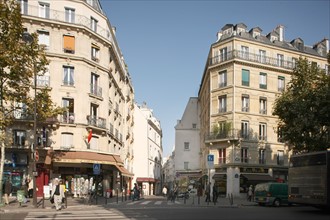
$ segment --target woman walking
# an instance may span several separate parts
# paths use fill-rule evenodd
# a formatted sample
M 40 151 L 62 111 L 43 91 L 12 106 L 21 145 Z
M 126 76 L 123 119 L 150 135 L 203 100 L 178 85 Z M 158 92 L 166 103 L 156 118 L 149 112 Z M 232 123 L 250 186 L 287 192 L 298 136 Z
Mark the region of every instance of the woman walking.
M 57 178 L 55 178 L 52 188 L 52 196 L 54 197 L 54 201 L 55 207 L 57 211 L 60 210 L 61 210 L 62 206 L 62 198 L 66 197 L 64 196 L 64 192 L 63 187 L 61 187 L 59 183 L 59 179 Z

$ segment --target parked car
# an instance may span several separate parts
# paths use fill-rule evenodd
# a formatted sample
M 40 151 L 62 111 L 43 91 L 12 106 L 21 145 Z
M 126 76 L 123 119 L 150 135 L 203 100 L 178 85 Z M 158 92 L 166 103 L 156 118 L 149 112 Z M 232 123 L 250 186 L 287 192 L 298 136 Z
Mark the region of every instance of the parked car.
M 254 195 L 254 201 L 258 203 L 260 205 L 269 205 L 278 207 L 282 205 L 283 204 L 289 204 L 288 199 L 288 187 L 287 183 L 286 183 L 267 182 L 269 183 L 264 183 L 258 184 L 255 186 Z
M 192 196 L 197 196 L 197 189 L 193 188 L 192 189 L 188 189 L 188 191 L 191 197 Z

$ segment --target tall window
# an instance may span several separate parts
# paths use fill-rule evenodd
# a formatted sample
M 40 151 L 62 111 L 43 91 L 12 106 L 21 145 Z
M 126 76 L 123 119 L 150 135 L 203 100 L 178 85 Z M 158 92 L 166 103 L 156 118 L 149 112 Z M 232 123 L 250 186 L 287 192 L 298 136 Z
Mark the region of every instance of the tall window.
M 265 153 L 265 149 L 259 149 L 259 164 L 265 164 L 266 162 Z
M 219 151 L 219 162 L 218 160 L 219 164 L 225 164 L 226 162 L 226 148 L 222 148 L 224 149 L 219 149 L 218 153 Z
M 73 146 L 73 133 L 62 132 L 64 133 L 61 134 L 61 138 L 62 144 L 61 142 L 61 147 L 68 148 L 74 147 Z
M 280 150 L 278 150 L 277 153 L 277 165 L 284 165 L 284 151 Z
M 75 119 L 74 110 L 74 99 L 68 98 L 64 98 L 62 99 L 62 103 L 63 109 L 64 107 L 66 111 L 63 114 L 63 120 L 61 120 L 65 123 L 70 123 L 70 124 L 74 123 Z
M 225 70 L 226 71 L 219 72 L 219 86 L 220 88 L 223 87 L 227 86 L 227 71 Z
M 190 148 L 189 142 L 184 142 L 184 150 L 189 150 Z
M 63 85 L 73 86 L 74 84 L 74 67 L 70 66 L 63 66 Z
M 13 133 L 13 145 L 15 146 L 19 146 L 23 147 L 25 145 L 26 135 L 26 131 L 22 130 L 14 130 Z
M 65 8 L 65 21 L 69 23 L 75 23 L 75 9 L 71 8 Z
M 47 31 L 39 31 L 37 32 L 38 34 L 38 39 L 39 45 L 41 45 L 45 47 L 45 49 L 48 49 L 49 47 L 49 32 Z
M 243 59 L 248 59 L 249 57 L 249 48 L 245 46 L 241 46 L 242 56 Z
M 93 95 L 100 96 L 101 98 L 102 94 L 102 89 L 99 85 L 99 75 L 98 75 L 94 73 L 92 73 L 91 76 L 91 92 Z
M 94 61 L 99 62 L 99 52 L 100 48 L 97 46 L 93 44 L 92 43 L 91 50 L 91 59 Z
M 259 126 L 259 140 L 263 140 L 266 141 L 267 139 L 267 124 L 263 123 L 260 123 Z
M 283 92 L 285 89 L 285 78 L 281 76 L 279 76 L 278 79 L 278 90 L 279 92 Z
M 50 18 L 49 13 L 50 12 L 49 8 L 49 4 L 47 3 L 39 2 L 39 17 L 46 18 Z
M 25 103 L 20 102 L 16 102 L 15 104 L 14 117 L 16 119 L 24 119 L 28 116 L 27 113 L 27 107 Z
M 281 143 L 283 143 L 283 133 L 280 127 L 278 127 L 277 130 L 277 141 Z
M 219 113 L 224 112 L 226 112 L 226 101 L 227 103 L 226 99 L 226 95 L 222 96 L 220 96 L 218 97 L 219 103 Z
M 21 14 L 23 14 L 27 15 L 28 13 L 28 6 L 27 2 L 28 4 L 28 0 L 18 0 L 19 3 L 21 7 Z
M 189 162 L 184 162 L 184 169 L 187 170 L 189 169 Z
M 241 162 L 244 163 L 248 163 L 248 149 L 246 148 L 241 148 Z
M 249 112 L 249 95 L 242 95 L 242 111 L 245 112 Z
M 266 63 L 266 51 L 262 50 L 259 50 L 259 62 L 264 63 Z
M 99 138 L 96 136 L 92 136 L 92 140 L 91 138 L 89 145 L 90 143 L 89 147 L 90 145 L 90 149 L 94 150 L 98 150 L 98 146 Z
M 242 85 L 245 86 L 249 86 L 249 82 L 250 74 L 249 70 L 242 69 Z
M 220 56 L 221 60 L 220 61 L 222 62 L 227 60 L 227 47 L 220 49 Z
M 97 126 L 98 112 L 98 110 L 99 106 L 93 103 L 91 103 L 90 109 L 89 124 L 90 125 Z
M 267 89 L 267 75 L 268 74 L 264 73 L 261 72 L 259 76 L 259 88 L 263 89 Z
M 63 38 L 63 49 L 65 53 L 70 53 L 74 54 L 75 52 L 75 38 L 74 36 L 64 35 Z
M 241 124 L 241 134 L 242 138 L 247 139 L 248 139 L 249 135 L 249 122 L 247 121 L 242 121 Z
M 97 26 L 98 22 L 95 18 L 91 17 L 91 27 L 90 25 L 91 30 L 94 30 L 92 31 L 97 32 Z
M 285 66 L 284 65 L 284 55 L 280 54 L 277 54 L 277 65 L 281 67 Z
M 267 114 L 267 98 L 263 97 L 260 97 L 259 101 L 260 105 L 260 114 Z

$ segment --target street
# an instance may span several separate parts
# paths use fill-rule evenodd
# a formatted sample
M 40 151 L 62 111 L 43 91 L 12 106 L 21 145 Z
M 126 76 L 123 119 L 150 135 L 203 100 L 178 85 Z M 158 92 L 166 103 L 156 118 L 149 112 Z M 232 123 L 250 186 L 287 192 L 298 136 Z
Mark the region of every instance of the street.
M 158 199 L 146 199 L 133 202 L 131 201 L 117 204 L 107 205 L 93 205 L 89 206 L 83 205 L 57 211 L 53 209 L 36 209 L 26 212 L 13 210 L 7 213 L 0 213 L 1 220 L 17 220 L 22 219 L 26 220 L 43 219 L 68 219 L 72 220 L 77 219 L 139 219 L 143 220 L 181 219 L 223 219 L 234 220 L 232 219 L 256 220 L 260 219 L 265 220 L 294 219 L 305 220 L 316 219 L 318 220 L 329 219 L 329 214 L 312 207 L 300 206 L 267 207 L 263 207 L 255 205 L 240 206 L 212 206 L 184 205 L 182 201 L 172 202 L 160 198 Z

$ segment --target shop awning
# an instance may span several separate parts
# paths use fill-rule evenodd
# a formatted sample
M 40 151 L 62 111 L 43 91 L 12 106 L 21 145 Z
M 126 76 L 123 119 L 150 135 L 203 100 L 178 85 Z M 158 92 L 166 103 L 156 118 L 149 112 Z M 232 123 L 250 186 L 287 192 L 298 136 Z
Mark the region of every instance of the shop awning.
M 155 182 L 157 181 L 153 178 L 142 177 L 138 177 L 136 180 L 136 182 Z
M 116 167 L 119 171 L 121 174 L 121 175 L 129 177 L 133 177 L 134 175 L 134 174 L 129 172 L 125 167 L 118 165 L 116 165 Z
M 267 174 L 242 174 L 240 175 L 246 178 L 251 181 L 276 181 L 274 180 L 276 179 L 271 176 Z
M 92 152 L 72 151 L 66 152 L 60 151 L 56 151 L 52 156 L 54 162 L 73 163 L 94 163 L 105 164 L 116 165 L 116 160 L 114 159 L 113 155 L 98 153 Z
M 117 163 L 118 164 L 124 165 L 123 164 L 123 162 L 119 155 L 113 155 L 114 158 Z
M 221 173 L 215 173 L 212 178 L 216 180 L 225 180 L 227 176 L 225 175 L 227 174 Z

